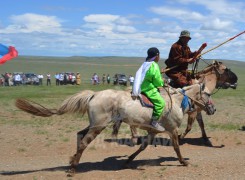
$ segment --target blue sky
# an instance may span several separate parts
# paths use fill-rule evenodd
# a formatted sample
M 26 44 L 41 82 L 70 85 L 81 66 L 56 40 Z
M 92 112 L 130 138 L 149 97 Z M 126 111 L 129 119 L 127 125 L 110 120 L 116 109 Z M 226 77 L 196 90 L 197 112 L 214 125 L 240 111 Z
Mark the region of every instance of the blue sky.
M 192 51 L 197 50 L 202 43 L 206 42 L 208 45 L 204 51 L 214 47 L 245 30 L 245 4 L 244 0 L 207 0 L 203 1 L 191 0 L 11 0 L 11 1 L 1 1 L 0 36 L 1 44 L 15 46 L 20 55 L 53 56 L 122 56 L 145 57 L 147 49 L 151 47 L 155 47 L 159 48 L 162 58 L 167 58 L 171 45 L 178 40 L 179 35 L 181 31 L 186 29 L 190 31 L 192 39 L 189 44 Z M 225 59 L 245 61 L 245 34 L 204 55 L 203 58 L 208 59 Z

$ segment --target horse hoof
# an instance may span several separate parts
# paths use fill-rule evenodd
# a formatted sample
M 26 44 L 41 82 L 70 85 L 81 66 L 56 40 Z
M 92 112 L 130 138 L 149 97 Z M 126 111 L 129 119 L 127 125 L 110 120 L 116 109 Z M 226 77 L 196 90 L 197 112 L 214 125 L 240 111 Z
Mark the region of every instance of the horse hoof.
M 67 177 L 74 177 L 75 175 L 75 170 L 76 169 L 72 168 L 68 170 L 67 173 Z
M 179 135 L 178 136 L 179 140 L 180 140 L 184 139 L 185 135 L 183 134 Z
M 182 160 L 181 164 L 184 166 L 188 166 L 189 164 L 189 162 L 184 160 L 183 162 Z
M 132 145 L 132 146 L 137 145 L 138 141 L 138 139 L 139 138 L 135 137 L 131 139 Z

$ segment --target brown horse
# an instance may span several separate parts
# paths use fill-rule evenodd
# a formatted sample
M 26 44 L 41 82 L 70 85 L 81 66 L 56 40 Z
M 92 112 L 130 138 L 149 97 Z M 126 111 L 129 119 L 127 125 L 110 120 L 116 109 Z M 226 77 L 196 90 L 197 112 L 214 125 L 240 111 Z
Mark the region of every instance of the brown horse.
M 214 61 L 213 63 L 209 65 L 201 71 L 196 74 L 195 75 L 195 79 L 193 79 L 193 84 L 201 82 L 205 84 L 205 90 L 204 90 L 209 96 L 213 93 L 216 88 L 221 88 L 236 87 L 236 84 L 238 79 L 235 73 L 228 69 L 224 64 L 220 62 Z M 203 118 L 202 117 L 201 110 L 197 108 L 196 110 L 191 113 L 188 113 L 188 123 L 185 132 L 180 135 L 180 139 L 183 139 L 191 129 L 194 122 L 196 118 L 201 129 L 202 135 L 205 145 L 212 146 L 212 142 L 208 139 L 204 126 Z M 115 125 L 114 123 L 113 129 L 113 133 L 112 133 L 115 137 L 118 133 L 119 129 L 122 122 L 117 121 Z M 131 127 L 132 139 L 133 143 L 136 143 L 137 139 L 137 131 L 135 127 Z
M 97 135 L 101 133 L 110 123 L 114 123 L 117 121 L 122 121 L 130 125 L 130 126 L 140 128 L 148 131 L 148 136 L 137 151 L 130 156 L 126 163 L 127 164 L 133 160 L 137 155 L 147 147 L 148 143 L 152 142 L 156 134 L 160 133 L 153 130 L 150 125 L 149 126 L 152 113 L 152 109 L 150 108 L 143 107 L 138 99 L 132 99 L 131 94 L 125 91 L 107 90 L 95 92 L 91 91 L 83 91 L 70 97 L 71 98 L 66 99 L 58 109 L 48 109 L 34 102 L 22 99 L 16 99 L 16 106 L 20 109 L 34 115 L 46 117 L 54 115 L 61 115 L 65 113 L 76 113 L 85 114 L 87 111 L 90 124 L 89 126 L 78 133 L 77 144 L 77 151 L 70 161 L 71 167 L 69 175 L 73 175 L 81 157 L 83 152 L 91 141 L 95 139 Z M 161 117 L 160 121 L 166 130 L 172 140 L 174 149 L 177 154 L 180 163 L 186 166 L 188 163 L 182 156 L 180 152 L 178 140 L 178 128 L 181 124 L 184 114 L 189 111 L 189 107 L 183 108 L 180 106 L 183 98 L 183 94 L 177 89 L 171 97 L 165 92 L 160 92 L 166 101 L 166 107 Z M 197 84 L 184 88 L 185 94 L 189 99 L 190 104 L 195 105 L 204 110 L 213 114 L 215 110 L 212 104 L 210 104 L 210 96 L 202 89 L 206 88 L 200 84 Z

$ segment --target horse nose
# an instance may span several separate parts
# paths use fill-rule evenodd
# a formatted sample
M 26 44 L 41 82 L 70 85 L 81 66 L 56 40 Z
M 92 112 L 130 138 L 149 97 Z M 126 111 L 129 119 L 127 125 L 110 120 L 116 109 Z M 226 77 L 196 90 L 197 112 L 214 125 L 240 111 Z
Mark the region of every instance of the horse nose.
M 207 107 L 206 111 L 207 109 L 206 113 L 207 111 L 207 115 L 213 115 L 216 111 L 216 109 L 214 105 L 212 104 L 208 104 Z

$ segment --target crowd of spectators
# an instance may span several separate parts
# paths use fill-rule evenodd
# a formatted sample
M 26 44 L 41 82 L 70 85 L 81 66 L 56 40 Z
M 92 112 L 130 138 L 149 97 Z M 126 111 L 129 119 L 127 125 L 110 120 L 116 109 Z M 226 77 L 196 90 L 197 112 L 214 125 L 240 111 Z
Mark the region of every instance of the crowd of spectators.
M 109 85 L 111 82 L 111 78 L 109 74 L 105 75 L 107 74 L 103 74 L 101 79 L 97 74 L 98 73 L 94 73 L 91 78 L 91 84 L 95 85 L 102 84 L 103 84 L 103 85 L 107 83 Z M 134 81 L 134 77 L 131 75 L 130 74 L 126 80 L 127 81 L 128 81 L 130 86 L 133 86 Z M 114 82 L 116 77 L 114 75 L 113 80 Z M 126 79 L 126 76 L 125 77 Z
M 69 72 L 56 73 L 53 77 L 50 73 L 45 74 L 47 75 L 40 74 L 28 73 L 18 72 L 10 73 L 6 72 L 6 73 L 0 75 L 0 86 L 9 86 L 30 85 L 46 85 L 51 87 L 52 83 L 56 85 L 57 86 L 70 84 L 75 85 L 80 85 L 81 83 L 81 76 L 79 72 L 75 73 Z M 109 74 L 103 74 L 101 78 L 96 74 L 98 73 L 94 73 L 91 78 L 91 84 L 95 85 L 102 84 L 108 84 L 108 86 L 111 82 L 111 78 Z M 129 82 L 132 87 L 134 79 L 132 75 L 130 75 L 128 79 Z M 52 82 L 53 78 L 55 82 Z
M 43 85 L 43 82 L 45 78 L 46 80 L 46 84 L 47 86 L 51 86 L 52 80 L 51 82 L 52 76 L 49 72 L 45 75 L 41 74 L 27 73 L 18 72 L 14 73 L 10 73 L 6 72 L 7 73 L 1 74 L 0 81 L 0 85 L 3 86 L 9 86 L 30 85 Z M 62 85 L 72 84 L 73 85 L 80 85 L 81 83 L 81 77 L 79 72 L 75 73 L 67 72 L 63 73 L 56 73 L 54 77 L 55 81 L 55 83 L 57 86 Z

